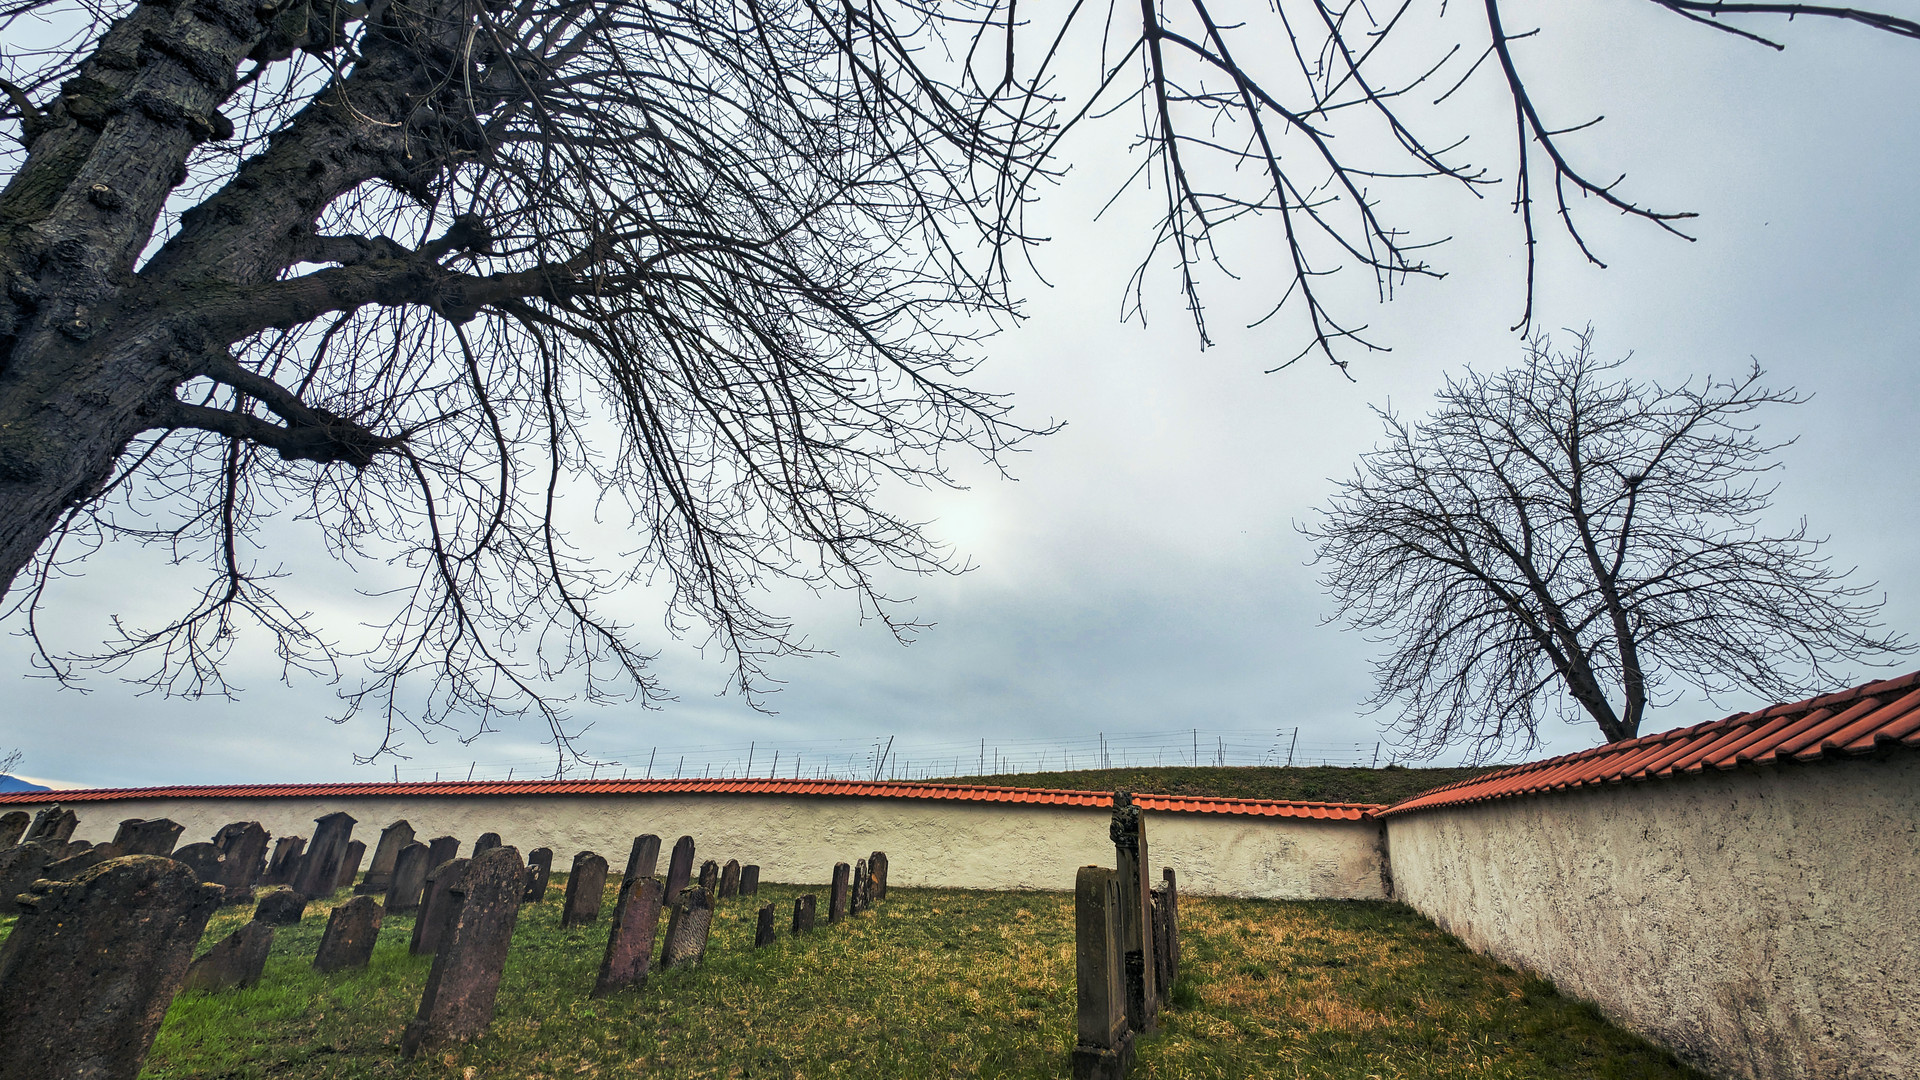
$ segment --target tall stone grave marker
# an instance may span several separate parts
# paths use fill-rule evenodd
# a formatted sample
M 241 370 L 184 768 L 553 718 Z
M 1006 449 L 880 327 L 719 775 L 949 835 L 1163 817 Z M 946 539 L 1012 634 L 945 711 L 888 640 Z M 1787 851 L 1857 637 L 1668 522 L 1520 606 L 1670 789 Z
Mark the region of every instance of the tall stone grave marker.
M 849 896 L 849 913 L 857 914 L 865 911 L 869 905 L 868 895 L 869 881 L 866 859 L 858 859 L 855 864 Z
M 472 857 L 476 858 L 487 851 L 502 846 L 503 842 L 501 836 L 496 832 L 485 832 L 476 841 L 473 848 Z
M 216 944 L 189 966 L 181 989 L 215 992 L 248 987 L 257 983 L 263 972 L 274 935 L 273 927 L 263 922 L 249 921 Z
M 325 973 L 367 967 L 383 920 L 384 911 L 380 903 L 370 896 L 360 895 L 333 909 L 313 963 L 315 970 Z
M 243 902 L 264 873 L 266 850 L 270 835 L 256 822 L 236 822 L 223 827 L 213 838 L 213 843 L 221 849 L 224 856 L 227 876 L 223 882 L 227 889 L 229 903 Z
M 304 837 L 281 837 L 275 842 L 271 858 L 261 883 L 269 885 L 286 885 L 290 883 L 300 863 L 306 842 Z
M 798 934 L 810 931 L 815 927 L 816 899 L 815 894 L 803 894 L 795 899 L 794 903 L 791 933 Z
M 719 880 L 719 899 L 730 899 L 738 897 L 740 893 L 740 882 L 741 866 L 737 860 L 730 859 L 722 867 Z
M 741 896 L 753 896 L 757 894 L 760 872 L 760 867 L 756 864 L 748 864 L 742 867 L 739 891 Z
M 714 912 L 713 895 L 704 888 L 685 889 L 673 908 L 662 952 L 662 967 L 667 968 L 697 964 L 704 957 Z
M 21 902 L 19 918 L 0 952 L 0 1080 L 134 1080 L 171 1001 L 182 982 L 208 918 L 219 905 L 224 890 L 198 882 L 183 864 L 154 855 L 117 858 L 86 871 L 72 881 L 39 883 Z
M 56 805 L 38 811 L 24 837 L 24 841 L 39 841 L 50 845 L 63 844 L 69 841 L 77 824 L 77 816 L 72 810 Z
M 356 819 L 344 812 L 335 812 L 316 819 L 315 834 L 292 885 L 298 891 L 312 897 L 329 895 L 334 889 Z
M 689 883 L 695 851 L 694 839 L 690 836 L 682 836 L 673 847 L 663 895 L 663 903 L 670 906 L 676 903 L 679 894 Z
M 432 955 L 436 953 L 451 915 L 460 901 L 455 889 L 469 865 L 469 859 L 457 858 L 441 864 L 429 872 L 425 880 L 421 905 L 417 914 L 410 945 L 412 955 Z
M 567 884 L 561 922 L 562 927 L 590 924 L 597 920 L 601 909 L 608 869 L 606 860 L 593 851 L 583 851 L 575 855 Z
M 1114 792 L 1110 835 L 1116 847 L 1115 875 L 1118 882 L 1122 908 L 1117 933 L 1122 949 L 1128 1019 L 1136 1032 L 1151 1033 L 1158 1029 L 1157 1008 L 1159 996 L 1155 978 L 1150 901 L 1149 850 L 1143 816 L 1127 791 Z
M 427 875 L 430 871 L 430 850 L 426 844 L 415 842 L 404 846 L 396 857 L 383 909 L 395 914 L 417 911 L 420 905 Z
M 392 823 L 383 830 L 374 850 L 373 860 L 364 879 L 356 888 L 356 892 L 366 894 L 385 894 L 390 890 L 395 867 L 400 851 L 414 841 L 414 831 L 409 822 L 403 819 Z
M 756 931 L 754 944 L 756 948 L 773 944 L 777 937 L 775 926 L 775 906 L 770 903 L 762 906 L 758 911 Z
M 339 872 L 334 882 L 335 890 L 353 885 L 365 857 L 366 847 L 363 841 L 353 840 L 348 842 L 340 864 Z
M 530 851 L 527 862 L 527 890 L 523 897 L 523 902 L 529 903 L 543 901 L 549 884 L 553 854 L 552 849 L 543 847 Z
M 716 898 L 719 881 L 719 864 L 713 860 L 706 860 L 700 867 L 698 882 L 699 887 L 707 891 L 710 898 Z
M 169 857 L 187 866 L 201 882 L 221 885 L 223 901 L 225 897 L 225 881 L 229 874 L 224 855 L 218 846 L 212 843 L 196 843 L 183 846 L 173 851 Z
M 133 819 L 122 821 L 112 842 L 125 854 L 167 856 L 171 853 L 185 827 L 166 818 L 149 820 Z
M 1116 931 L 1122 915 L 1121 893 L 1114 870 L 1088 865 L 1077 872 L 1075 897 L 1077 1010 L 1076 1015 L 1076 1044 L 1071 1056 L 1073 1080 L 1122 1080 L 1131 1066 L 1135 1035 L 1128 1020 L 1121 944 Z
M 593 996 L 602 997 L 628 986 L 644 987 L 648 977 L 653 945 L 662 906 L 663 885 L 651 876 L 623 877 L 613 914 L 612 926 Z
M 1167 957 L 1166 968 L 1170 984 L 1178 979 L 1180 966 L 1179 904 L 1176 873 L 1172 867 L 1163 867 L 1161 892 L 1164 896 L 1167 932 Z
M 417 1016 L 402 1035 L 402 1052 L 406 1057 L 479 1036 L 490 1024 L 501 977 L 526 883 L 525 869 L 517 849 L 502 845 L 470 860 L 454 890 L 451 916 L 435 953 Z
M 873 851 L 869 857 L 868 866 L 872 895 L 871 902 L 880 902 L 886 899 L 888 860 L 885 851 Z
M 31 819 L 25 811 L 15 810 L 0 816 L 0 848 L 10 847 L 19 843 L 22 839 Z
M 624 879 L 655 877 L 661 843 L 660 838 L 652 834 L 643 834 L 635 838 L 623 875 Z
M 836 924 L 846 916 L 848 910 L 850 867 L 843 862 L 834 865 L 830 894 L 830 901 L 827 921 L 829 925 Z
M 456 858 L 460 843 L 457 838 L 449 836 L 435 837 L 429 841 L 429 867 L 433 868 Z
M 81 841 L 63 846 L 61 856 L 45 866 L 41 875 L 51 880 L 67 881 L 75 878 L 82 872 L 109 860 L 126 854 L 117 844 L 111 843 L 90 846 Z

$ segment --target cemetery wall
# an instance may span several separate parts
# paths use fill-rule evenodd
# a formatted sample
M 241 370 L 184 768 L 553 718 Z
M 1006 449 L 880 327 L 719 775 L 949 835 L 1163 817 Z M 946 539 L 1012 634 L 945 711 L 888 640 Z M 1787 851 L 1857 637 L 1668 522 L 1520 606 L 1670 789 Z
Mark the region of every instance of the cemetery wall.
M 675 793 L 671 794 L 568 794 L 464 796 L 162 797 L 63 802 L 80 816 L 74 839 L 106 842 L 124 818 L 168 818 L 185 826 L 183 841 L 204 839 L 232 820 L 258 821 L 270 834 L 311 836 L 315 817 L 342 809 L 357 820 L 354 836 L 371 841 L 387 823 L 405 818 L 421 839 L 447 834 L 462 840 L 462 854 L 481 833 L 491 831 L 522 851 L 550 846 L 562 866 L 576 850 L 592 850 L 622 861 L 636 834 L 694 835 L 701 851 L 760 865 L 763 881 L 824 883 L 836 863 L 873 849 L 894 855 L 891 884 L 899 886 L 1071 890 L 1078 866 L 1111 863 L 1114 849 L 1108 834 L 1110 808 L 1007 801 L 950 801 L 927 798 Z M 1379 823 L 1359 816 L 1326 819 L 1261 814 L 1147 810 L 1153 865 L 1174 867 L 1184 893 L 1262 898 L 1381 899 L 1388 896 Z M 41 803 L 10 802 L 7 808 L 36 810 Z
M 1714 1074 L 1759 1080 L 1920 1077 L 1920 877 L 1920 754 L 1720 771 L 1387 814 L 1392 877 L 1398 895 L 1474 948 L 1544 977 Z

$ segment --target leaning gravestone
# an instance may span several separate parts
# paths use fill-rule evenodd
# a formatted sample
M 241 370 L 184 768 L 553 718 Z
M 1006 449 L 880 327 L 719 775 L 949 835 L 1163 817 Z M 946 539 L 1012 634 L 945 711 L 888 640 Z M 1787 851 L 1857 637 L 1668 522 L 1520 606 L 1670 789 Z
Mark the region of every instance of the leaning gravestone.
M 305 837 L 281 837 L 275 842 L 271 858 L 260 883 L 268 885 L 286 885 L 290 883 L 299 866 L 306 843 Z
M 835 864 L 831 883 L 829 908 L 827 921 L 829 925 L 836 924 L 847 915 L 850 871 L 849 865 L 843 862 Z
M 1154 980 L 1158 995 L 1155 1004 L 1155 1010 L 1163 1010 L 1167 1004 L 1171 986 L 1171 981 L 1168 963 L 1168 932 L 1166 918 L 1167 907 L 1163 888 L 1155 888 L 1150 891 L 1149 901 L 1151 942 L 1154 967 Z
M 476 858 L 487 851 L 503 846 L 502 837 L 496 832 L 485 832 L 476 841 L 473 848 L 472 857 Z
M 712 894 L 702 887 L 684 890 L 672 910 L 666 937 L 662 950 L 662 968 L 668 968 L 697 964 L 704 957 L 714 912 Z
M 396 858 L 384 906 L 385 911 L 396 914 L 416 911 L 420 905 L 426 878 L 429 871 L 430 850 L 427 845 L 415 842 L 404 846 Z
M 525 870 L 517 849 L 503 845 L 469 861 L 454 892 L 453 910 L 434 958 L 416 1018 L 408 1025 L 402 1039 L 402 1053 L 407 1057 L 481 1035 L 490 1024 L 501 977 L 525 885 Z
M 754 944 L 756 948 L 773 944 L 777 936 L 775 929 L 775 906 L 770 903 L 761 907 L 758 911 L 756 931 Z
M 648 977 L 652 951 L 662 904 L 663 887 L 657 879 L 650 877 L 634 877 L 622 879 L 613 915 L 612 926 L 593 996 L 602 997 L 628 986 L 644 987 Z
M 49 845 L 66 843 L 70 840 L 77 823 L 77 815 L 72 811 L 56 804 L 38 812 L 24 837 L 25 841 L 40 841 Z
M 757 894 L 760 872 L 760 867 L 756 864 L 748 864 L 742 867 L 739 890 L 740 896 L 752 896 Z
M 538 902 L 543 901 L 549 884 L 553 854 L 550 848 L 541 847 L 530 851 L 527 862 L 527 889 L 522 902 Z
M 849 896 L 849 912 L 855 914 L 863 912 L 868 909 L 868 875 L 866 859 L 858 859 L 854 868 Z
M 294 925 L 301 921 L 309 899 L 298 891 L 285 888 L 276 888 L 264 895 L 257 904 L 253 920 L 277 926 Z
M 122 822 L 112 842 L 128 855 L 147 855 L 168 856 L 172 851 L 185 827 L 168 819 L 130 819 Z
M 429 867 L 437 867 L 443 863 L 456 858 L 459 846 L 459 839 L 449 836 L 443 836 L 429 840 Z
M 663 903 L 670 906 L 677 902 L 678 895 L 689 883 L 695 851 L 694 839 L 690 836 L 681 836 L 672 850 L 668 874 L 664 886 Z
M 336 890 L 353 885 L 358 875 L 365 856 L 366 846 L 363 841 L 353 840 L 347 844 L 334 885 Z
M 244 902 L 264 872 L 266 851 L 269 835 L 257 822 L 236 822 L 223 827 L 213 838 L 213 842 L 220 847 L 226 859 L 227 878 L 222 882 L 228 889 L 228 903 Z
M 199 881 L 221 885 L 223 902 L 225 898 L 225 882 L 228 872 L 224 856 L 218 846 L 212 843 L 196 843 L 180 847 L 169 856 L 191 869 Z
M 361 895 L 335 907 L 331 914 L 313 963 L 314 969 L 323 973 L 366 967 L 371 957 L 383 919 L 383 907 L 370 896 Z
M 887 885 L 888 857 L 884 851 L 875 851 L 869 856 L 868 863 L 869 878 L 871 893 L 871 902 L 880 902 L 885 900 Z
M 335 889 L 356 819 L 344 812 L 335 812 L 316 819 L 315 833 L 297 874 L 291 883 L 296 890 L 312 897 L 329 896 Z
M 593 923 L 598 919 L 607 877 L 608 865 L 604 858 L 591 851 L 583 851 L 575 855 L 567 884 L 561 920 L 562 928 Z
M 374 850 L 373 860 L 364 878 L 354 891 L 364 894 L 383 894 L 389 891 L 392 884 L 395 865 L 401 850 L 414 841 L 414 832 L 408 821 L 399 820 L 384 828 Z
M 20 916 L 0 953 L 0 1080 L 134 1080 L 186 971 L 209 917 L 219 905 L 222 890 L 197 882 L 185 866 L 166 858 L 130 855 L 94 867 L 70 882 L 40 882 L 20 903 Z
M 698 886 L 707 891 L 710 897 L 716 897 L 720 877 L 719 864 L 713 860 L 707 860 L 701 865 L 698 877 Z
M 12 847 L 20 842 L 31 820 L 25 811 L 15 810 L 0 816 L 0 848 Z
M 730 859 L 723 867 L 720 874 L 718 895 L 720 899 L 730 899 L 738 897 L 740 893 L 740 878 L 741 868 L 738 861 Z
M 1158 1029 L 1157 1005 L 1160 997 L 1156 984 L 1150 909 L 1149 847 L 1143 816 L 1127 791 L 1116 791 L 1113 796 L 1110 836 L 1116 847 L 1115 875 L 1122 907 L 1115 935 L 1120 944 L 1126 988 L 1128 1021 L 1137 1033 L 1150 1034 Z
M 1071 1056 L 1073 1080 L 1123 1080 L 1133 1061 L 1134 1032 L 1128 1019 L 1122 949 L 1117 931 L 1121 916 L 1121 892 L 1114 870 L 1088 865 L 1077 872 L 1075 903 L 1076 925 L 1076 1044 Z
M 1178 980 L 1181 954 L 1178 911 L 1179 905 L 1176 871 L 1171 867 L 1163 867 L 1163 890 L 1166 898 L 1168 953 L 1167 969 L 1171 980 Z
M 11 900 L 16 894 L 25 892 L 32 883 L 44 876 L 45 869 L 54 861 L 54 853 L 49 845 L 36 841 L 28 841 L 0 851 L 0 909 L 11 913 Z
M 257 983 L 263 972 L 274 935 L 273 926 L 250 920 L 190 964 L 181 989 L 215 992 L 248 987 Z
M 659 852 L 661 844 L 660 838 L 652 834 L 645 834 L 635 837 L 622 879 L 634 879 L 654 877 L 656 872 Z
M 447 925 L 459 902 L 458 885 L 471 860 L 460 858 L 441 864 L 427 874 L 420 907 L 415 923 L 410 944 L 410 952 L 414 955 L 432 955 L 436 953 Z
M 816 899 L 814 894 L 803 894 L 795 899 L 794 903 L 791 933 L 798 934 L 810 931 L 815 927 Z
M 108 843 L 92 846 L 76 845 L 81 849 L 76 852 L 73 845 L 64 846 L 62 856 L 47 864 L 41 875 L 50 880 L 66 881 L 75 879 L 83 872 L 101 863 L 127 854 L 117 844 Z

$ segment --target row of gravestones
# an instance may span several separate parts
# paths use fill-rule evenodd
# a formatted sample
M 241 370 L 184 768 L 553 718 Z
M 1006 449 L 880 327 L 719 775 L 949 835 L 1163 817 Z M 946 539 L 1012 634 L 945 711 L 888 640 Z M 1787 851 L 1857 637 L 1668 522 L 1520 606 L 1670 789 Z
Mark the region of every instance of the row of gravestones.
M 66 851 L 77 817 L 56 807 L 5 838 L 25 837 L 0 854 L 0 882 L 6 882 L 6 857 L 27 848 L 24 866 L 50 869 L 46 854 L 97 856 L 57 878 L 37 874 L 24 889 L 9 888 L 22 915 L 0 951 L 0 1080 L 134 1079 L 175 993 L 184 987 L 212 991 L 253 984 L 263 971 L 276 926 L 298 923 L 310 898 L 353 883 L 366 847 L 349 838 L 354 818 L 336 813 L 319 819 L 312 850 L 302 852 L 303 838 L 285 838 L 265 861 L 266 832 L 255 822 L 223 827 L 213 843 L 172 850 L 182 827 L 165 819 L 125 821 L 112 843 Z M 471 858 L 457 858 L 458 840 L 447 836 L 419 845 L 404 820 L 385 829 L 372 866 L 351 900 L 334 908 L 313 963 L 323 973 L 366 966 L 387 911 L 417 911 L 410 951 L 434 956 L 418 1014 L 401 1039 L 405 1055 L 471 1038 L 486 1030 L 520 904 L 545 898 L 552 852 L 537 848 L 526 863 L 494 833 L 482 834 Z M 652 835 L 637 837 L 621 885 L 595 996 L 645 984 L 660 910 L 671 909 L 661 966 L 696 964 L 704 955 L 716 900 L 757 894 L 759 867 L 707 862 L 690 889 L 694 840 L 679 838 L 665 882 L 653 877 L 661 842 Z M 854 867 L 836 864 L 830 896 L 829 925 L 885 897 L 887 856 L 877 851 Z M 252 920 L 196 960 L 191 955 L 213 911 L 222 903 L 251 896 L 253 874 L 234 875 L 235 868 L 261 868 L 262 882 L 288 884 L 261 897 Z M 608 867 L 599 855 L 583 851 L 575 858 L 562 915 L 563 926 L 597 921 Z M 795 899 L 792 933 L 813 929 L 815 896 Z M 760 908 L 755 947 L 773 943 L 774 908 Z M 385 891 L 385 905 L 368 894 Z
M 1116 847 L 1116 867 L 1085 866 L 1078 870 L 1075 895 L 1077 1012 L 1075 1047 L 1070 1057 L 1074 1080 L 1123 1080 L 1134 1062 L 1134 1037 L 1158 1031 L 1160 1011 L 1166 1006 L 1179 972 L 1180 944 L 1176 874 L 1172 868 L 1162 868 L 1162 886 L 1153 888 L 1149 873 L 1149 853 L 1144 819 L 1126 791 L 1114 793 L 1110 835 Z

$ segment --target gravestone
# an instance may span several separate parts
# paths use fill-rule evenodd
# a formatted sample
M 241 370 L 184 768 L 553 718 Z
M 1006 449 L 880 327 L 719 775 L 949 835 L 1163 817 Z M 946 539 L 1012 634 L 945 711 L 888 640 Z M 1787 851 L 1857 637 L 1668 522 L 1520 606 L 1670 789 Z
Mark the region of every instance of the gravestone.
M 549 884 L 553 853 L 550 848 L 536 848 L 530 853 L 527 862 L 527 889 L 522 902 L 536 902 L 543 901 Z
M 803 894 L 795 899 L 794 903 L 791 933 L 798 934 L 814 930 L 816 902 L 814 894 Z
M 449 836 L 436 837 L 429 841 L 429 868 L 436 867 L 457 857 L 459 842 L 456 838 Z
M 0 816 L 0 848 L 10 847 L 20 843 L 32 818 L 24 811 L 15 810 Z
M 399 914 L 416 911 L 420 905 L 426 877 L 429 872 L 429 849 L 427 845 L 416 842 L 405 845 L 397 855 L 383 906 L 386 912 Z
M 451 915 L 459 901 L 455 889 L 471 861 L 463 858 L 450 860 L 428 872 L 410 943 L 410 952 L 414 955 L 435 955 Z
M 866 911 L 868 905 L 868 874 L 866 860 L 860 859 L 856 861 L 849 893 L 849 913 L 856 914 Z
M 503 842 L 500 834 L 493 832 L 488 832 L 482 834 L 475 842 L 472 853 L 472 857 L 476 858 L 485 852 L 502 846 Z
M 353 840 L 347 844 L 334 885 L 335 890 L 348 887 L 353 885 L 365 856 L 366 846 L 363 841 Z
M 467 861 L 460 881 L 452 891 L 451 913 L 435 954 L 415 1020 L 408 1025 L 402 1039 L 402 1054 L 407 1057 L 482 1035 L 492 1020 L 497 992 L 526 883 L 524 865 L 516 848 L 503 845 Z
M 752 896 L 757 894 L 760 872 L 760 867 L 756 864 L 749 864 L 742 867 L 739 891 L 741 896 Z
M 668 874 L 664 885 L 663 904 L 670 906 L 677 902 L 678 895 L 689 883 L 695 851 L 694 839 L 690 836 L 682 836 L 675 844 L 671 854 Z
M 710 897 L 716 897 L 719 883 L 719 864 L 713 860 L 706 860 L 701 865 L 698 878 L 698 886 L 707 891 Z
M 364 878 L 356 888 L 355 892 L 370 895 L 387 893 L 391 888 L 395 867 L 400 851 L 414 841 L 414 833 L 410 823 L 403 819 L 392 823 L 383 830 L 374 850 L 373 859 Z
M 696 965 L 704 957 L 714 913 L 713 895 L 703 887 L 685 889 L 672 909 L 666 937 L 662 950 L 662 968 Z
M 183 846 L 172 852 L 170 857 L 188 867 L 195 875 L 198 881 L 221 885 L 223 902 L 225 898 L 225 881 L 228 875 L 225 857 L 218 846 L 212 843 L 196 843 Z
M 383 907 L 371 896 L 359 895 L 333 909 L 313 962 L 315 970 L 325 973 L 366 967 L 371 957 L 383 919 Z
M 37 880 L 43 877 L 47 868 L 54 860 L 54 853 L 50 845 L 36 841 L 28 841 L 0 851 L 0 910 L 10 914 L 12 910 L 12 899 L 16 894 L 24 892 Z
M 156 856 L 128 856 L 93 867 L 71 882 L 39 882 L 19 903 L 20 916 L 0 952 L 0 1080 L 134 1080 L 186 971 L 210 915 L 220 904 L 222 889 L 198 882 L 183 864 Z
M 597 920 L 601 909 L 608 869 L 606 860 L 594 852 L 584 851 L 575 855 L 567 884 L 561 920 L 562 927 L 590 924 Z
M 194 960 L 189 967 L 181 989 L 214 992 L 243 988 L 254 985 L 262 975 L 274 935 L 273 927 L 263 922 L 249 921 L 216 944 L 204 955 Z
M 260 883 L 268 885 L 286 885 L 290 883 L 299 865 L 306 842 L 304 837 L 281 837 L 275 842 L 271 858 Z
M 655 876 L 661 842 L 659 837 L 651 834 L 643 834 L 635 838 L 622 879 L 635 879 Z
M 1163 887 L 1156 887 L 1150 891 L 1151 936 L 1155 983 L 1158 994 L 1155 1004 L 1156 1010 L 1166 1007 L 1172 980 L 1168 967 L 1168 951 L 1166 909 Z
M 1149 863 L 1149 850 L 1142 813 L 1125 790 L 1114 792 L 1110 836 L 1116 847 L 1115 873 L 1122 907 L 1115 934 L 1120 944 L 1126 988 L 1128 1021 L 1136 1032 L 1150 1034 L 1158 1029 L 1157 1006 L 1159 995 L 1154 976 L 1156 966 L 1152 953 Z
M 1076 1042 L 1071 1058 L 1073 1080 L 1122 1080 L 1132 1064 L 1135 1034 L 1128 1020 L 1122 950 L 1117 931 L 1122 915 L 1121 892 L 1114 870 L 1088 865 L 1077 872 L 1075 900 L 1076 940 Z
M 49 845 L 66 843 L 70 840 L 77 823 L 77 816 L 72 810 L 56 805 L 38 811 L 24 837 L 24 841 L 38 841 Z
M 739 861 L 730 859 L 723 867 L 720 874 L 718 895 L 720 899 L 729 899 L 738 897 L 740 893 L 740 881 L 741 867 Z
M 166 856 L 171 853 L 185 827 L 168 819 L 131 819 L 122 821 L 112 842 L 126 854 Z
M 257 822 L 236 822 L 223 827 L 212 840 L 223 851 L 227 876 L 223 882 L 227 889 L 229 903 L 244 902 L 264 874 L 265 858 L 269 835 Z
M 1179 926 L 1179 903 L 1176 873 L 1172 867 L 1163 867 L 1163 882 L 1162 889 L 1166 897 L 1168 959 L 1167 966 L 1170 981 L 1178 981 L 1181 954 Z
M 623 877 L 613 914 L 612 926 L 593 996 L 602 997 L 628 986 L 643 988 L 648 977 L 652 951 L 662 905 L 663 885 L 651 876 Z
M 776 939 L 775 920 L 775 906 L 770 903 L 761 907 L 758 911 L 756 931 L 754 944 L 756 948 L 773 944 Z
M 876 903 L 886 900 L 888 860 L 885 851 L 876 851 L 871 853 L 868 860 L 868 869 L 872 893 L 871 901 Z
M 41 874 L 49 880 L 68 881 L 78 877 L 80 873 L 110 859 L 119 857 L 125 854 L 117 844 L 108 843 L 93 846 L 79 845 L 66 845 L 62 847 L 60 857 L 48 863 Z
M 316 830 L 298 871 L 291 883 L 296 890 L 313 898 L 328 895 L 334 891 L 356 819 L 344 812 L 335 812 L 316 819 Z
M 830 891 L 830 900 L 827 921 L 829 925 L 837 924 L 847 915 L 850 869 L 847 863 L 835 863 Z
M 86 841 L 69 841 L 55 847 L 58 858 L 67 858 L 89 851 L 96 846 Z
M 276 926 L 294 925 L 301 921 L 308 899 L 305 895 L 287 888 L 280 887 L 267 892 L 257 903 L 253 920 Z

